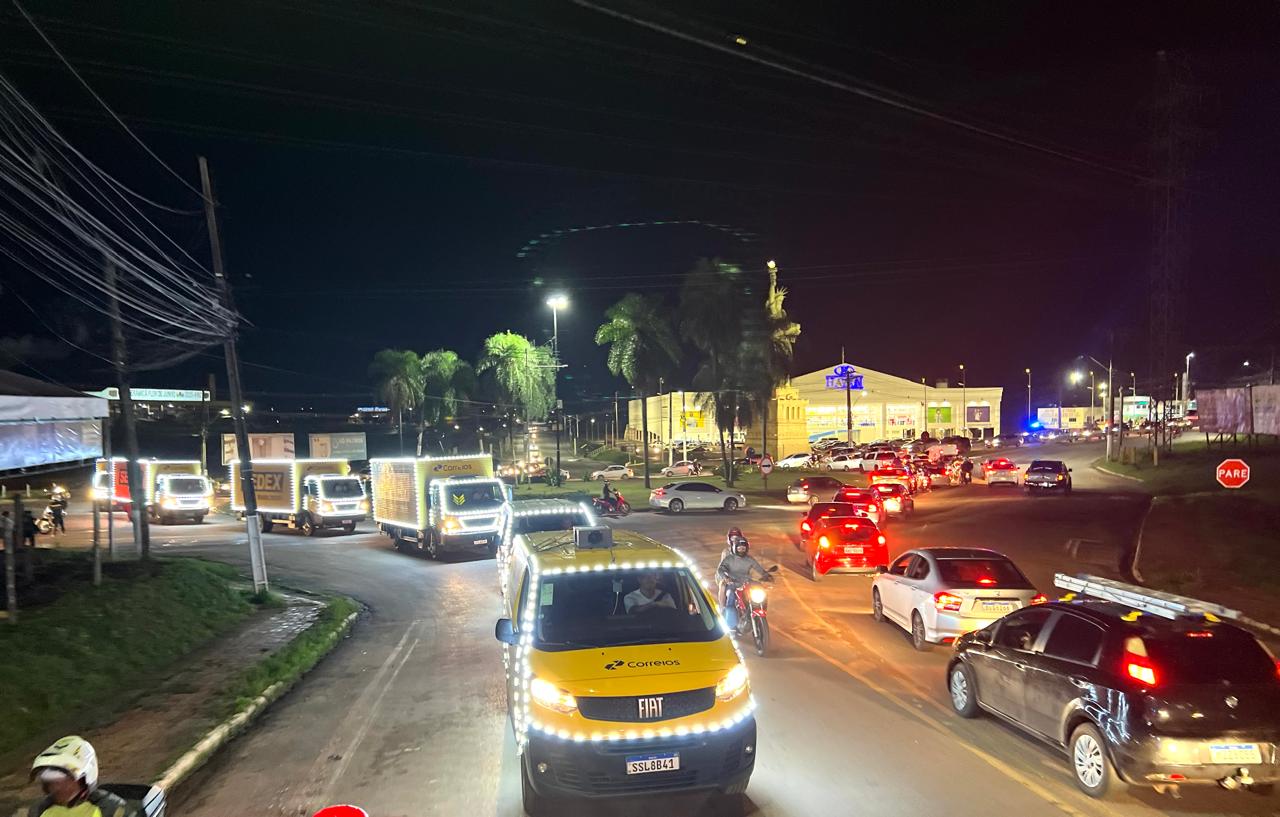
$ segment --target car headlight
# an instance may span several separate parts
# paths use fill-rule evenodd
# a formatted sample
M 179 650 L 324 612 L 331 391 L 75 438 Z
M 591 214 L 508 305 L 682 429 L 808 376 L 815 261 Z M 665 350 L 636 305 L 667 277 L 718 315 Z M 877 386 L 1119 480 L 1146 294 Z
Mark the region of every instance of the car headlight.
M 737 663 L 716 686 L 716 697 L 722 701 L 731 701 L 748 689 L 748 673 L 744 663 Z
M 760 604 L 764 603 L 767 597 L 767 592 L 763 587 L 757 586 L 753 586 L 749 592 L 749 596 L 751 603 Z
M 533 677 L 530 683 L 530 694 L 534 701 L 544 707 L 562 713 L 569 713 L 578 709 L 575 697 L 571 694 L 559 688 L 554 684 L 541 678 Z

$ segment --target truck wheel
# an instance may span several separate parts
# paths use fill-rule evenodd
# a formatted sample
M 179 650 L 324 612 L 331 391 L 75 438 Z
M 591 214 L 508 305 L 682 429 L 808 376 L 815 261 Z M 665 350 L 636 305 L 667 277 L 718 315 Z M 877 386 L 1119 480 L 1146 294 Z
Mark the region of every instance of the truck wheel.
M 315 535 L 318 529 L 310 515 L 305 515 L 299 527 L 299 528 L 304 535 L 310 537 Z
M 264 515 L 260 515 L 261 528 L 261 532 L 266 533 L 271 532 L 274 525 L 273 521 Z

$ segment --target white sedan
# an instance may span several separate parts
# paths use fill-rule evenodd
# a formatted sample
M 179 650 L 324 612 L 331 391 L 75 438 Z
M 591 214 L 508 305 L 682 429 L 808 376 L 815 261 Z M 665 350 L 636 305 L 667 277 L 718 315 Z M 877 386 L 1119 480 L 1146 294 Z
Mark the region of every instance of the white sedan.
M 775 466 L 780 469 L 791 469 L 808 467 L 812 456 L 808 454 L 797 453 L 788 456 L 776 462 Z
M 980 548 L 958 548 L 936 547 L 907 551 L 886 567 L 880 568 L 872 586 L 872 612 L 877 621 L 890 621 L 908 630 L 915 648 L 924 652 L 937 643 L 948 643 L 963 634 L 984 628 L 1004 615 L 1027 606 L 1047 601 L 1010 559 L 996 551 Z
M 735 511 L 746 506 L 746 498 L 742 493 L 721 488 L 705 482 L 672 482 L 652 491 L 649 498 L 649 507 L 664 510 L 672 513 L 680 513 L 686 510 L 701 509 Z
M 993 486 L 997 484 L 1003 484 L 1015 486 L 1019 485 L 1020 467 L 1016 463 L 1004 458 L 984 462 L 983 473 L 988 486 Z
M 828 460 L 825 464 L 826 470 L 853 471 L 859 471 L 863 470 L 863 463 L 862 456 L 858 454 L 839 454 Z
M 676 462 L 669 466 L 663 468 L 660 472 L 662 476 L 670 477 L 675 476 L 688 476 L 697 473 L 700 467 L 697 462 L 686 460 Z
M 609 465 L 602 469 L 592 472 L 591 477 L 592 480 L 610 480 L 632 478 L 634 477 L 634 471 L 630 466 L 622 465 Z

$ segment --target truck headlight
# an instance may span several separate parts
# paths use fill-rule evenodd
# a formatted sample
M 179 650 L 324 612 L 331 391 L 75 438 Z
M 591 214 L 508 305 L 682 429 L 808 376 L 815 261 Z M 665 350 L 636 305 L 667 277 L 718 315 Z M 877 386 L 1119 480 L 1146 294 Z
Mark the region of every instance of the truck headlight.
M 461 524 L 456 518 L 450 517 L 443 522 L 443 529 L 447 532 L 455 532 L 461 529 Z
M 737 663 L 716 686 L 716 697 L 722 701 L 731 701 L 748 689 L 748 673 L 744 663 Z
M 358 504 L 359 511 L 364 512 L 369 512 L 369 504 L 368 500 L 361 500 Z
M 319 505 L 319 508 L 322 513 L 330 513 L 334 512 L 334 506 L 332 502 L 326 500 L 322 500 Z
M 533 677 L 530 683 L 530 694 L 534 701 L 543 707 L 562 713 L 569 713 L 577 710 L 576 698 L 571 694 L 559 688 L 554 684 L 541 678 Z

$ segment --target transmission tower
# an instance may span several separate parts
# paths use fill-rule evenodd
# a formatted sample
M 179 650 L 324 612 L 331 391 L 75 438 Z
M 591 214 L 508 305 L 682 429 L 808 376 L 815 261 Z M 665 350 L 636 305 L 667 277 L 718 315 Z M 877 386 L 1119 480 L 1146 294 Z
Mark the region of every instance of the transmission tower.
M 1150 107 L 1152 129 L 1150 145 L 1152 200 L 1153 248 L 1149 274 L 1149 374 L 1153 396 L 1173 387 L 1172 375 L 1182 355 L 1182 326 L 1185 319 L 1186 245 L 1183 228 L 1191 155 L 1200 137 L 1200 132 L 1191 125 L 1191 115 L 1201 100 L 1201 90 L 1191 83 L 1189 68 L 1184 56 L 1160 50 L 1156 60 L 1156 87 Z

